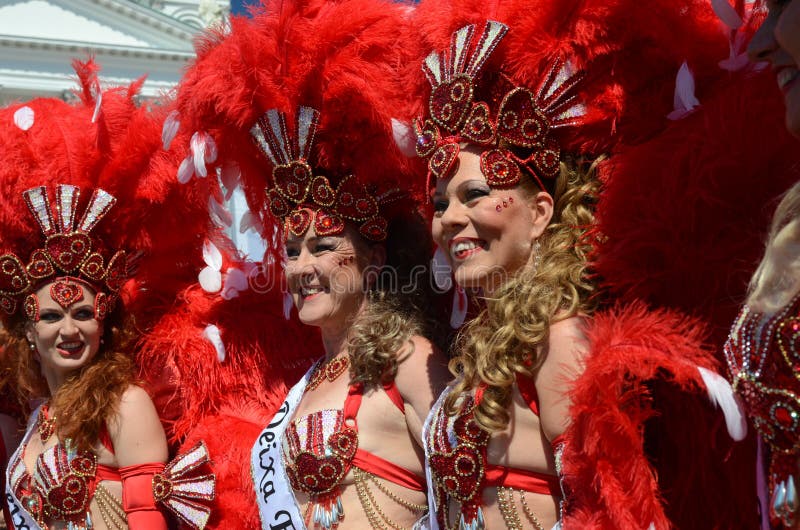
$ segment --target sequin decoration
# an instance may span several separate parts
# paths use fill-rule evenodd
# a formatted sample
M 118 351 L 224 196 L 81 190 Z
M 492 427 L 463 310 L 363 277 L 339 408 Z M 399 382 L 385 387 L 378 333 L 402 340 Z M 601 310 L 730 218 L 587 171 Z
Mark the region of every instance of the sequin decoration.
M 8 306 L 17 306 L 10 297 L 16 297 L 27 292 L 31 286 L 31 282 L 21 261 L 14 255 L 4 255 L 0 257 L 0 295 L 4 295 L 3 298 L 9 300 Z M 6 310 L 10 315 L 13 311 L 10 312 Z
M 323 381 L 333 382 L 350 368 L 350 358 L 346 354 L 335 358 L 324 364 L 320 364 L 314 371 L 304 391 L 308 392 L 316 390 Z
M 797 517 L 800 506 L 796 492 L 793 488 L 797 474 L 797 459 L 800 454 L 800 348 L 800 294 L 781 311 L 771 316 L 755 312 L 745 306 L 735 321 L 724 349 L 725 356 L 734 390 L 743 402 L 750 418 L 769 449 L 769 483 L 772 500 L 772 518 L 788 524 Z
M 464 396 L 461 405 L 461 412 L 454 416 L 448 415 L 442 407 L 436 411 L 429 433 L 427 443 L 430 450 L 430 462 L 434 483 L 440 527 L 447 527 L 449 499 L 452 498 L 460 503 L 460 528 L 469 528 L 482 529 L 484 525 L 481 504 L 486 465 L 486 453 L 489 440 L 489 433 L 481 428 L 474 419 L 474 410 L 480 394 L 476 400 L 471 396 Z
M 274 109 L 268 110 L 249 131 L 257 147 L 272 164 L 272 181 L 267 193 L 268 206 L 272 214 L 284 223 L 285 232 L 301 238 L 312 225 L 318 235 L 338 235 L 343 232 L 346 219 L 367 227 L 362 231 L 378 241 L 385 239 L 386 233 L 379 227 L 388 225 L 380 215 L 380 204 L 355 176 L 347 175 L 340 179 L 335 191 L 328 176 L 316 175 L 310 162 L 313 143 L 319 120 L 319 112 L 309 107 L 298 107 L 292 135 L 287 125 L 286 115 Z
M 24 304 L 24 308 L 25 314 L 28 319 L 33 322 L 38 322 L 40 319 L 40 314 L 38 297 L 34 292 L 26 296 Z
M 481 171 L 486 178 L 487 182 L 491 187 L 501 189 L 514 187 L 519 183 L 522 176 L 522 172 L 514 159 L 512 154 L 504 149 L 490 149 L 492 150 L 483 151 L 480 156 L 480 165 Z
M 109 303 L 107 294 L 103 292 L 98 292 L 95 298 L 94 318 L 99 321 L 104 321 L 109 311 Z
M 480 86 L 482 67 L 508 31 L 508 27 L 496 21 L 487 21 L 471 54 L 467 55 L 476 29 L 474 25 L 466 26 L 453 33 L 448 53 L 431 52 L 425 60 L 422 68 L 432 88 L 428 104 L 429 119 L 415 121 L 415 130 L 418 139 L 416 149 L 419 156 L 428 158 L 429 177 L 448 178 L 454 167 L 460 143 L 465 141 L 488 147 L 494 152 L 503 148 L 505 157 L 490 154 L 491 162 L 483 159 L 482 164 L 488 171 L 485 175 L 491 187 L 505 188 L 517 185 L 523 167 L 528 169 L 539 186 L 544 189 L 542 179 L 552 179 L 558 175 L 560 149 L 550 136 L 553 130 L 563 127 L 579 125 L 586 109 L 576 101 L 573 90 L 583 77 L 572 73 L 568 64 L 555 61 L 535 91 L 514 85 L 500 72 L 491 86 Z M 526 155 L 512 155 L 508 145 L 526 149 Z
M 45 251 L 41 249 L 37 249 L 32 253 L 30 261 L 26 269 L 29 277 L 34 280 L 40 280 L 55 275 L 55 271 L 49 257 Z
M 0 255 L 0 306 L 7 314 L 13 314 L 22 305 L 27 314 L 32 314 L 35 308 L 25 299 L 32 291 L 51 280 L 56 281 L 59 276 L 74 276 L 74 280 L 86 283 L 98 292 L 108 290 L 110 306 L 129 273 L 124 251 L 118 251 L 105 269 L 103 255 L 92 250 L 103 246 L 92 239 L 90 232 L 115 204 L 116 199 L 100 188 L 94 191 L 77 229 L 74 226 L 80 194 L 79 188 L 69 185 L 57 185 L 54 191 L 56 216 L 51 210 L 46 187 L 41 186 L 24 191 L 23 196 L 44 237 L 43 247 L 33 250 L 26 265 L 14 254 Z M 82 289 L 72 281 L 51 286 L 51 295 L 65 308 L 82 296 Z M 107 289 L 103 289 L 103 280 Z
M 42 406 L 42 407 L 37 418 L 37 431 L 43 444 L 46 443 L 55 431 L 56 418 L 49 415 L 49 408 L 47 404 Z
M 46 187 L 42 186 L 30 189 L 23 192 L 23 197 L 29 209 L 38 223 L 43 234 L 47 236 L 56 232 L 56 226 L 54 222 L 50 206 Z
M 46 450 L 36 459 L 35 488 L 43 499 L 43 513 L 45 517 L 70 523 L 77 528 L 85 528 L 86 514 L 89 508 L 90 498 L 89 484 L 96 474 L 96 456 L 88 452 L 83 452 L 70 456 L 71 451 L 63 444 L 59 443 L 51 449 Z
M 211 512 L 210 503 L 216 497 L 216 480 L 214 474 L 202 473 L 200 468 L 210 462 L 207 448 L 204 442 L 200 442 L 187 452 L 179 455 L 166 466 L 164 471 L 153 476 L 152 483 L 155 500 L 179 518 L 183 523 L 196 530 L 201 530 L 207 525 Z
M 80 193 L 79 188 L 69 185 L 61 185 L 56 188 L 56 201 L 57 219 L 60 232 L 65 233 L 71 231 L 74 225 L 75 212 Z
M 85 233 L 91 232 L 96 225 L 108 212 L 116 202 L 116 198 L 99 188 L 94 190 L 89 205 L 84 213 L 84 215 L 79 224 L 78 231 Z
M 307 521 L 311 525 L 329 530 L 337 527 L 344 515 L 342 507 L 340 484 L 351 468 L 353 458 L 358 448 L 358 434 L 356 430 L 345 425 L 344 413 L 340 410 L 322 410 L 293 421 L 287 428 L 283 442 L 283 454 L 288 477 L 293 488 L 306 493 L 310 496 L 308 511 L 306 515 Z
M 83 300 L 84 294 L 82 286 L 72 280 L 67 278 L 68 279 L 60 279 L 54 282 L 50 288 L 50 294 L 53 300 L 57 302 L 65 310 L 75 303 Z

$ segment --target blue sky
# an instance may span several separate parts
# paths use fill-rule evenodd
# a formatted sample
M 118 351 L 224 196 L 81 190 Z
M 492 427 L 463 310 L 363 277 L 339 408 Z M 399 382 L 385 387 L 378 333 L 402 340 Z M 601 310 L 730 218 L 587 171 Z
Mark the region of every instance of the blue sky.
M 247 4 L 251 4 L 256 3 L 257 0 L 231 0 L 230 5 L 231 3 L 231 12 L 234 14 L 247 14 L 245 6 Z

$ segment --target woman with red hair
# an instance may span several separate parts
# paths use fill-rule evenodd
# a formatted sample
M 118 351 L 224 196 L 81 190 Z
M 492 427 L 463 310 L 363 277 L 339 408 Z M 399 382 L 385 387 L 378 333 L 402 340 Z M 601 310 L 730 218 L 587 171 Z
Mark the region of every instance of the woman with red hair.
M 0 176 L 0 306 L 2 310 L 4 355 L 11 366 L 7 383 L 17 393 L 23 408 L 32 409 L 21 443 L 10 458 L 6 472 L 6 493 L 11 528 L 167 529 L 166 509 L 194 528 L 202 528 L 209 515 L 201 501 L 214 499 L 214 477 L 191 472 L 207 460 L 203 445 L 167 464 L 168 444 L 158 414 L 147 392 L 138 385 L 131 353 L 137 325 L 145 325 L 147 309 L 137 321 L 123 302 L 138 304 L 136 282 L 151 278 L 159 266 L 136 260 L 153 245 L 154 228 L 172 227 L 168 215 L 179 212 L 202 223 L 206 203 L 187 202 L 157 220 L 136 215 L 161 201 L 141 185 L 147 180 L 155 184 L 162 166 L 159 116 L 133 102 L 138 86 L 100 91 L 94 63 L 75 63 L 81 83 L 80 102 L 73 105 L 54 99 L 39 99 L 0 110 L 0 156 L 4 161 Z M 149 317 L 157 313 L 150 297 Z

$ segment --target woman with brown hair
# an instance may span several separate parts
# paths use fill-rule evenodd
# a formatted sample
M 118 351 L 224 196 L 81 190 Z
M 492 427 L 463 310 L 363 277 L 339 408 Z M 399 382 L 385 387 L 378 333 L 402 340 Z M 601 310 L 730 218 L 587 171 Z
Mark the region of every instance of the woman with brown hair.
M 416 165 L 395 146 L 393 118 L 405 119 L 404 89 L 396 77 L 408 56 L 396 34 L 406 25 L 404 6 L 383 0 L 347 0 L 318 2 L 265 2 L 251 20 L 233 18 L 230 32 L 209 39 L 182 83 L 178 99 L 181 127 L 212 137 L 218 149 L 217 168 L 237 164 L 250 208 L 260 219 L 270 258 L 285 259 L 285 277 L 272 285 L 283 286 L 301 322 L 320 331 L 324 351 L 316 352 L 319 360 L 292 389 L 252 448 L 251 468 L 262 528 L 412 528 L 427 510 L 421 431 L 423 421 L 446 379 L 446 360 L 431 340 L 436 328 L 427 267 L 433 247 L 420 211 L 423 178 Z

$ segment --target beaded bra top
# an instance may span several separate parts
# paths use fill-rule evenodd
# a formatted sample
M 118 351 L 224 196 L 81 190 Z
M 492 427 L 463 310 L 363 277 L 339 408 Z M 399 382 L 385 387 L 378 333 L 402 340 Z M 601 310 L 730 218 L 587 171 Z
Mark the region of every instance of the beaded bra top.
M 362 385 L 352 385 L 343 409 L 325 409 L 294 420 L 287 427 L 282 444 L 284 464 L 292 488 L 304 492 L 310 496 L 306 520 L 315 526 L 327 529 L 336 528 L 344 516 L 340 485 L 351 468 L 359 445 L 356 417 L 361 401 Z M 319 372 L 324 365 L 320 364 L 314 373 Z
M 460 505 L 460 516 L 457 527 L 478 530 L 485 528 L 482 506 L 483 489 L 490 487 L 512 487 L 520 490 L 555 496 L 562 496 L 556 475 L 490 464 L 487 457 L 488 446 L 491 435 L 478 424 L 474 417 L 474 411 L 483 398 L 485 387 L 480 385 L 473 396 L 466 393 L 459 402 L 459 412 L 454 415 L 449 415 L 443 406 L 434 409 L 426 440 L 434 486 L 436 513 L 440 528 L 448 528 L 449 517 L 449 498 L 458 501 Z M 519 392 L 534 414 L 539 415 L 538 397 L 533 379 L 518 374 L 516 382 Z M 563 445 L 559 437 L 552 441 L 557 471 L 560 465 L 560 454 Z M 536 528 L 542 527 L 533 514 L 530 519 Z M 501 499 L 499 507 L 503 511 L 504 507 Z
M 437 511 L 436 515 L 440 528 L 447 528 L 449 506 L 448 498 L 453 498 L 461 504 L 461 514 L 458 528 L 483 528 L 482 495 L 486 473 L 487 449 L 490 436 L 477 422 L 474 417 L 474 410 L 483 395 L 483 388 L 479 387 L 475 393 L 475 397 L 468 395 L 463 397 L 459 414 L 450 416 L 442 406 L 435 411 L 426 442 L 430 452 L 429 461 L 434 482 L 433 486 Z
M 744 403 L 748 414 L 762 439 L 771 449 L 769 472 L 769 483 L 772 500 L 773 515 L 780 517 L 781 512 L 792 507 L 792 513 L 798 510 L 794 476 L 797 471 L 797 459 L 800 447 L 800 294 L 781 311 L 770 317 L 754 311 L 745 305 L 735 321 L 725 346 L 724 351 L 734 390 Z
M 76 452 L 68 441 L 46 449 L 37 457 L 34 472 L 29 474 L 22 457 L 23 451 L 19 451 L 19 457 L 10 463 L 9 484 L 17 497 L 42 528 L 48 528 L 44 520 L 51 519 L 65 522 L 72 528 L 78 530 L 92 527 L 89 511 L 89 506 L 97 484 L 96 475 L 98 467 L 95 454 L 87 451 Z

